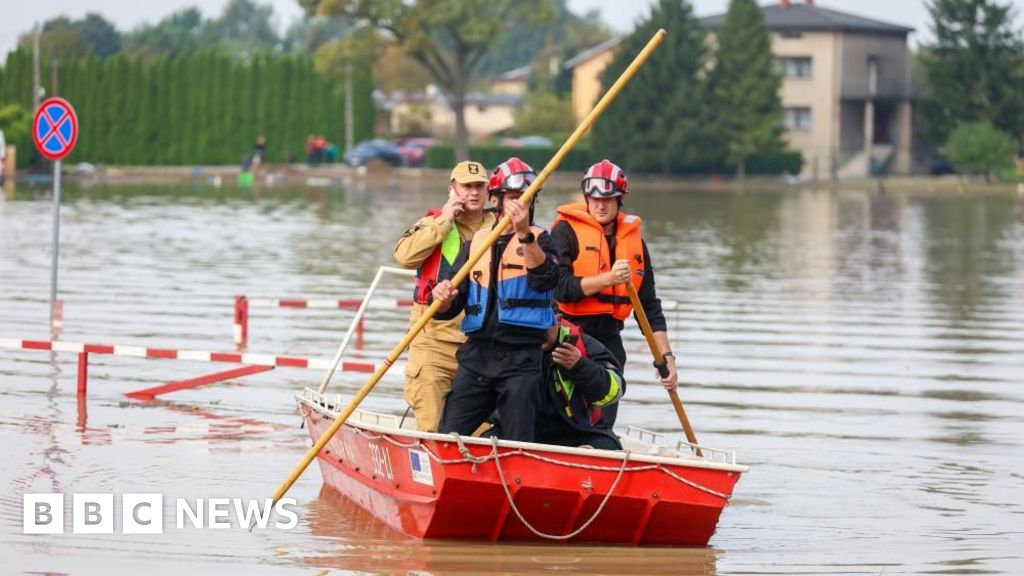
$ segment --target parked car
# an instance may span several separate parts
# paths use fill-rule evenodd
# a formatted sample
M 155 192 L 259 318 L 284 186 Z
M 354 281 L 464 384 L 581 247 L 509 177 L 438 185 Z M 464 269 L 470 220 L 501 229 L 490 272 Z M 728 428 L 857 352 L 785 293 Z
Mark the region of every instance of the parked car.
M 956 170 L 945 156 L 940 154 L 936 154 L 931 159 L 929 163 L 929 174 L 938 176 L 952 174 L 956 174 Z
M 553 143 L 551 139 L 545 136 L 533 135 L 529 135 L 518 138 L 520 147 L 529 148 L 537 147 L 542 148 L 549 148 L 553 147 Z
M 506 137 L 499 140 L 499 145 L 511 148 L 549 148 L 553 147 L 553 142 L 547 137 L 536 135 L 530 135 L 519 137 Z
M 345 163 L 351 166 L 362 166 L 373 160 L 378 159 L 392 166 L 400 166 L 405 164 L 405 160 L 399 147 L 392 143 L 382 139 L 373 139 L 357 143 L 351 150 L 346 151 L 343 158 Z
M 437 144 L 439 140 L 427 137 L 414 137 L 396 140 L 395 143 L 398 147 L 404 159 L 405 166 L 421 166 L 425 163 L 426 151 L 427 149 Z

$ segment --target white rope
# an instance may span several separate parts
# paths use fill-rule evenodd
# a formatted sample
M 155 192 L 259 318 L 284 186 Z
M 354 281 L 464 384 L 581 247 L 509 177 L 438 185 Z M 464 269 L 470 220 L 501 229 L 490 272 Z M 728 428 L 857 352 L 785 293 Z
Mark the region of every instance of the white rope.
M 631 452 L 626 451 L 617 475 L 614 481 L 600 504 L 590 518 L 577 529 L 565 535 L 555 535 L 542 532 L 537 529 L 527 521 L 516 505 L 510 491 L 499 460 L 495 457 L 495 465 L 510 508 L 521 522 L 536 536 L 553 540 L 568 540 L 580 534 L 595 521 L 604 509 L 618 485 L 623 475 Z M 492 437 L 492 453 L 497 454 L 498 441 L 497 437 Z M 460 437 L 458 444 L 462 444 Z

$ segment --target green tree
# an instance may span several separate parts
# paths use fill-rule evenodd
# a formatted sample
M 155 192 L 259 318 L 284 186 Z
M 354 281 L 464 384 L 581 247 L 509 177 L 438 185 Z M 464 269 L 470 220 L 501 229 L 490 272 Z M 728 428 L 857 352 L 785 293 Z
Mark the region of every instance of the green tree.
M 963 122 L 988 121 L 997 128 L 1018 138 L 1024 133 L 1024 52 L 1020 32 L 1014 29 L 1012 3 L 1004 3 L 997 0 L 933 0 L 926 5 L 932 17 L 932 28 L 935 39 L 934 43 L 922 47 L 922 59 L 927 71 L 931 94 L 922 101 L 922 110 L 935 141 L 943 141 L 953 128 Z
M 594 127 L 592 149 L 596 157 L 607 157 L 623 166 L 628 172 L 680 172 L 715 164 L 721 161 L 721 152 L 709 144 L 707 129 L 709 113 L 704 96 L 705 87 L 701 79 L 705 67 L 706 55 L 703 30 L 695 18 L 690 3 L 684 0 L 658 0 L 651 12 L 619 46 L 615 58 L 602 74 L 602 85 L 609 87 L 660 27 L 671 30 L 666 38 Z
M 221 51 L 240 56 L 250 56 L 257 52 L 274 49 L 280 42 L 272 22 L 274 15 L 273 6 L 258 4 L 252 0 L 230 0 L 219 17 L 206 23 L 200 34 L 200 46 L 218 47 Z
M 521 109 L 515 113 L 515 131 L 520 134 L 538 134 L 550 137 L 554 140 L 562 140 L 575 129 L 575 124 L 571 101 L 568 96 L 560 97 L 551 91 L 542 91 L 530 95 Z
M 30 158 L 30 151 L 32 147 L 30 134 L 32 118 L 28 111 L 17 104 L 8 104 L 0 107 L 0 131 L 4 134 L 5 142 L 17 148 L 17 160 L 19 167 L 27 165 Z
M 388 31 L 407 53 L 427 69 L 444 94 L 455 116 L 455 137 L 456 159 L 468 159 L 468 135 L 464 111 L 466 94 L 478 65 L 491 46 L 500 42 L 505 31 L 544 21 L 550 17 L 550 3 L 546 0 L 443 0 L 408 2 L 392 0 L 299 0 L 303 5 L 324 15 L 345 15 L 350 18 L 366 20 L 376 27 Z
M 97 13 L 88 13 L 83 19 L 75 23 L 97 56 L 105 58 L 117 53 L 121 50 L 122 37 L 113 24 Z
M 1016 149 L 1016 145 L 1013 138 L 995 128 L 990 122 L 978 122 L 967 124 L 961 124 L 951 133 L 946 145 L 947 154 L 954 167 L 962 174 L 982 174 L 987 182 L 991 181 L 993 172 L 1012 166 Z
M 162 54 L 170 56 L 174 56 L 195 53 L 199 48 L 199 39 L 204 23 L 201 12 L 195 8 L 188 8 L 171 14 L 154 25 L 144 25 L 132 33 L 128 34 L 125 40 L 125 52 L 154 56 Z
M 731 0 L 721 26 L 717 29 L 717 42 L 716 61 L 709 80 L 713 106 L 715 110 L 715 131 L 725 146 L 727 160 L 736 167 L 738 179 L 746 176 L 746 160 L 755 153 L 770 153 L 782 150 L 782 106 L 779 94 L 781 76 L 773 67 L 770 35 L 764 23 L 763 14 L 755 0 Z

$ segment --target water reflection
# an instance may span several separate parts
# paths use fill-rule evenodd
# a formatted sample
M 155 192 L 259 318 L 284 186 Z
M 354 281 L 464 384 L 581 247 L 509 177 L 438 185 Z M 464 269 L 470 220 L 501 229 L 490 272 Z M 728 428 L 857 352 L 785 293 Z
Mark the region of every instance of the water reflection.
M 194 532 L 175 535 L 160 547 L 160 561 L 189 563 L 200 557 L 241 570 L 344 570 L 371 573 L 589 572 L 596 573 L 885 573 L 936 571 L 1016 574 L 1023 563 L 1018 527 L 1024 494 L 1019 463 L 1024 427 L 1019 408 L 1024 400 L 1024 201 L 1010 196 L 944 196 L 798 190 L 737 193 L 647 189 L 638 182 L 626 207 L 643 217 L 661 298 L 681 303 L 669 316 L 670 336 L 680 361 L 681 396 L 702 443 L 734 449 L 753 470 L 741 480 L 708 551 L 422 542 L 398 535 L 322 484 L 314 466 L 294 488 L 304 511 L 298 532 L 276 535 Z M 295 189 L 256 186 L 248 190 L 202 186 L 69 186 L 65 193 L 61 271 L 65 340 L 204 350 L 231 350 L 232 298 L 348 298 L 360 295 L 380 264 L 390 264 L 393 241 L 428 208 L 445 200 L 444 180 L 383 177 Z M 33 539 L 20 535 L 21 492 L 85 489 L 266 496 L 275 489 L 309 444 L 292 404 L 292 393 L 319 382 L 321 374 L 286 368 L 172 395 L 149 405 L 124 399 L 125 392 L 214 371 L 208 364 L 106 357 L 91 362 L 88 400 L 76 400 L 74 356 L 0 349 L 0 483 L 12 489 L 1 499 L 0 564 L 49 557 L 59 548 L 68 562 L 144 562 L 148 549 L 114 538 L 69 548 L 76 539 Z M 24 187 L 0 203 L 0 338 L 46 338 L 49 252 L 38 244 L 38 230 L 49 230 L 49 191 Z M 250 310 L 250 353 L 330 358 L 348 326 L 351 310 Z M 630 326 L 624 338 L 632 359 L 619 422 L 666 433 L 669 444 L 683 436 L 664 391 L 652 378 L 643 338 Z M 378 361 L 407 329 L 407 311 L 371 310 L 362 357 Z M 403 411 L 402 374 L 392 370 L 365 401 L 374 409 Z M 540 196 L 537 221 L 546 225 L 575 191 L 550 185 Z M 331 391 L 349 395 L 366 380 L 362 373 L 337 374 Z M 390 279 L 382 284 L 381 298 L 408 298 L 408 282 Z
M 301 563 L 305 565 L 376 573 L 385 565 L 388 573 L 433 574 L 529 573 L 612 574 L 644 574 L 661 573 L 688 576 L 709 576 L 717 574 L 716 565 L 718 552 L 711 549 L 675 549 L 657 548 L 645 549 L 642 554 L 628 553 L 625 548 L 572 545 L 518 545 L 413 539 L 387 527 L 353 502 L 325 485 L 316 499 L 309 503 L 304 516 L 309 523 L 312 534 L 320 539 L 315 547 L 317 552 L 303 552 Z

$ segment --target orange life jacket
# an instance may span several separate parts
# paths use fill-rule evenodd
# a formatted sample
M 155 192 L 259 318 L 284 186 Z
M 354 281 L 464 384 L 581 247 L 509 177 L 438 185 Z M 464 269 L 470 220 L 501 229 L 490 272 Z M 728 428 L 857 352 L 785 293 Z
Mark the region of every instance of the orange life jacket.
M 616 242 L 616 253 L 613 259 L 603 228 L 588 212 L 585 204 L 571 204 L 558 207 L 554 226 L 563 220 L 571 226 L 578 242 L 578 254 L 572 265 L 574 276 L 581 277 L 592 276 L 609 271 L 615 259 L 628 259 L 630 267 L 630 281 L 638 292 L 643 281 L 645 268 L 641 232 L 641 218 L 618 212 L 615 236 Z M 610 315 L 619 320 L 626 320 L 633 310 L 624 284 L 610 287 L 576 302 L 559 302 L 560 309 L 569 316 Z

